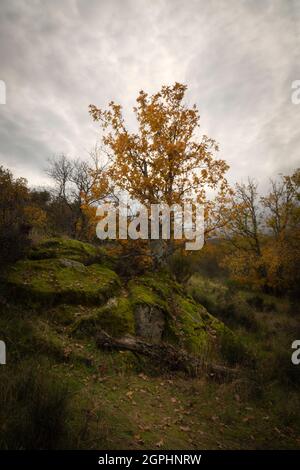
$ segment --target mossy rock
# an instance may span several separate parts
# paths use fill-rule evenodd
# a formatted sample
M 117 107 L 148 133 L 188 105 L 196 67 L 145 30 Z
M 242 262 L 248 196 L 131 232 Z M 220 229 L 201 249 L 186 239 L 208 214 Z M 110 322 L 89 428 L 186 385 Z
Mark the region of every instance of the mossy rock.
M 145 275 L 137 279 L 138 284 L 144 286 L 144 288 L 151 289 L 161 300 L 168 301 L 175 293 L 184 294 L 182 286 L 172 279 L 168 273 L 164 272 L 158 272 L 146 275 Z
M 43 260 L 21 260 L 11 267 L 7 275 L 7 287 L 16 300 L 25 301 L 31 303 L 35 302 L 50 305 L 61 303 L 65 303 L 87 305 L 101 305 L 109 298 L 113 296 L 118 292 L 120 285 L 119 278 L 115 272 L 105 267 L 98 265 L 85 266 L 77 262 L 76 265 L 66 265 L 65 259 L 47 259 Z
M 104 251 L 102 248 L 93 246 L 93 245 L 76 240 L 64 238 L 54 238 L 50 239 L 44 240 L 34 247 L 33 247 L 29 255 L 30 259 L 34 260 L 62 258 L 66 258 L 84 263 L 91 259 L 96 258 L 100 259 L 104 255 Z
M 164 298 L 160 296 L 154 291 L 149 287 L 144 285 L 141 281 L 137 282 L 130 281 L 128 285 L 129 289 L 129 294 L 133 308 L 139 305 L 143 305 L 154 306 L 159 307 L 163 309 L 168 309 Z
M 183 289 L 178 283 L 171 279 L 169 275 L 163 272 L 158 272 L 143 276 L 142 276 L 129 282 L 128 285 L 130 298 L 133 305 L 145 304 L 151 306 L 157 306 L 167 313 L 168 312 L 175 294 L 179 294 L 184 295 Z
M 195 354 L 202 354 L 213 348 L 215 344 L 220 342 L 224 331 L 226 328 L 223 322 L 213 316 L 200 304 L 195 301 L 186 294 L 181 286 L 164 273 L 158 273 L 142 277 L 129 283 L 129 290 L 135 316 L 138 308 L 142 305 L 146 305 L 152 308 L 160 309 L 165 318 L 165 325 L 162 337 L 163 340 L 171 342 L 180 346 Z
M 85 306 L 73 304 L 66 304 L 62 303 L 49 308 L 45 313 L 45 317 L 53 324 L 65 327 L 68 326 L 73 325 L 75 319 L 92 311 L 98 307 L 92 306 Z
M 99 321 L 103 329 L 109 333 L 114 336 L 121 336 L 127 334 L 135 334 L 135 326 L 133 313 L 131 304 L 128 298 L 124 297 L 121 297 L 116 299 L 110 299 L 106 305 L 99 309 L 98 315 Z
M 157 333 L 157 324 L 162 331 L 165 325 L 165 315 L 167 311 L 167 304 L 164 296 L 155 291 L 149 286 L 150 277 L 131 280 L 128 284 L 128 292 L 123 291 L 123 295 L 117 298 L 109 300 L 106 305 L 88 315 L 84 316 L 75 322 L 72 331 L 89 335 L 94 334 L 99 328 L 103 329 L 113 336 L 120 336 L 128 334 L 136 334 L 150 341 L 157 341 L 161 339 L 162 334 Z M 148 332 L 144 326 L 149 319 Z M 153 319 L 153 324 L 150 323 Z
M 76 321 L 72 329 L 72 333 L 87 335 L 94 335 L 97 331 L 97 329 L 102 329 L 113 336 L 117 337 L 129 334 L 135 334 L 135 324 L 132 306 L 128 298 L 124 297 L 110 299 L 107 304 L 96 310 L 91 314 L 83 317 Z
M 226 327 L 223 323 L 208 313 L 204 307 L 187 297 L 176 295 L 173 302 L 174 308 L 173 312 L 168 318 L 168 328 L 166 333 L 169 341 L 177 343 L 182 347 L 192 353 L 204 355 L 210 353 L 212 349 L 216 350 L 215 346 L 220 340 L 222 333 Z

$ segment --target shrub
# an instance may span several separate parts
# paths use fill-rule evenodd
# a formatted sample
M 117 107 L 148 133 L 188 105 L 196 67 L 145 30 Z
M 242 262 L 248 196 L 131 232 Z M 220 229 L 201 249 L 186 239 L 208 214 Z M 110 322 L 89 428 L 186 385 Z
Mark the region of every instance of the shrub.
M 274 355 L 272 363 L 273 378 L 277 378 L 282 384 L 293 388 L 300 387 L 300 373 L 299 366 L 294 365 L 291 360 L 291 352 L 292 350 L 287 347 L 286 348 L 277 350 Z
M 227 295 L 224 303 L 220 305 L 220 315 L 223 320 L 229 324 L 241 326 L 248 330 L 253 331 L 258 331 L 258 323 L 255 317 L 254 313 L 244 301 L 237 294 L 230 299 Z
M 68 444 L 69 437 L 66 423 L 68 416 L 69 396 L 67 388 L 60 382 L 39 369 L 35 370 L 31 365 L 22 370 L 9 371 L 4 378 L 1 373 L 0 390 L 0 401 L 6 406 L 1 406 L 0 413 L 1 430 L 0 439 L 0 449 L 53 449 Z
M 191 277 L 194 272 L 195 267 L 193 258 L 190 256 L 185 256 L 178 252 L 177 252 L 168 258 L 168 267 L 171 274 L 175 279 L 178 283 L 184 283 Z
M 240 294 L 234 290 L 230 289 L 219 283 L 206 280 L 205 281 L 197 277 L 193 277 L 188 287 L 188 292 L 194 299 L 197 302 L 204 306 L 210 313 L 223 321 L 230 326 L 241 326 L 252 331 L 257 331 L 258 327 L 258 324 L 254 314 L 250 307 Z
M 10 171 L 0 166 L 0 264 L 13 262 L 23 256 L 28 246 L 29 240 L 28 236 L 31 228 L 30 223 L 26 216 L 25 209 L 29 202 L 29 189 L 28 191 L 26 180 L 22 178 L 15 179 Z
M 223 332 L 221 336 L 220 347 L 220 353 L 227 363 L 231 365 L 242 364 L 250 366 L 254 366 L 255 362 L 254 358 L 250 353 L 244 344 L 242 340 L 237 334 L 233 334 L 230 330 L 226 328 Z
M 14 262 L 24 257 L 28 253 L 31 243 L 28 235 L 30 230 L 28 226 L 24 224 L 20 225 L 16 224 L 11 226 L 0 226 L 0 261 L 1 265 L 3 265 Z
M 250 307 L 254 308 L 255 310 L 263 312 L 267 312 L 276 311 L 276 305 L 273 301 L 265 299 L 263 296 L 259 294 L 255 294 L 247 298 L 246 301 Z

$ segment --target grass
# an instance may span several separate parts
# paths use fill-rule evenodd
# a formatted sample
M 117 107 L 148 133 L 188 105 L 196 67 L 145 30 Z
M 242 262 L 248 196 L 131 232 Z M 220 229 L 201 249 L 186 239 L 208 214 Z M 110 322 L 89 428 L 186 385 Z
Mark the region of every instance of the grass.
M 299 448 L 300 424 L 296 389 L 290 389 L 288 395 L 274 379 L 266 384 L 263 394 L 249 393 L 249 377 L 240 383 L 216 384 L 205 377 L 194 379 L 179 375 L 171 375 L 159 370 L 154 374 L 150 374 L 131 353 L 107 353 L 97 350 L 91 337 L 71 338 L 63 325 L 54 325 L 45 318 L 34 330 L 31 323 L 30 339 L 44 328 L 44 338 L 56 338 L 56 346 L 37 349 L 35 344 L 28 345 L 23 351 L 22 364 L 33 361 L 35 369 L 39 369 L 43 378 L 51 370 L 55 378 L 43 385 L 45 403 L 37 406 L 37 418 L 45 407 L 54 405 L 60 396 L 53 384 L 59 382 L 67 391 L 68 400 L 62 413 L 66 427 L 60 428 L 61 424 L 54 421 L 54 429 L 58 429 L 59 441 L 53 441 L 51 432 L 39 442 L 39 448 L 66 447 L 76 448 L 135 449 L 205 449 L 218 448 L 222 449 L 237 448 Z M 10 403 L 14 403 L 15 414 L 23 413 L 24 400 L 27 403 L 23 420 L 15 417 L 11 432 L 15 436 L 25 436 L 25 429 L 29 428 L 32 437 L 41 429 L 38 419 L 33 424 L 28 411 L 33 405 L 28 402 L 28 394 L 21 402 L 13 395 Z M 2 443 L 2 447 L 18 447 L 31 448 L 31 441 L 15 441 L 11 438 Z M 17 368 L 12 375 L 19 378 L 17 384 L 24 384 L 24 374 Z M 21 344 L 14 337 L 8 348 L 12 352 L 12 344 Z M 23 311 L 22 327 L 29 319 Z M 15 324 L 18 323 L 19 312 L 14 310 Z M 17 336 L 24 328 L 16 328 Z M 1 312 L 4 324 L 5 312 Z M 12 310 L 7 310 L 6 314 L 11 315 Z M 62 353 L 57 355 L 57 347 Z M 81 360 L 80 355 L 87 359 Z M 1 368 L 1 373 L 7 369 Z
M 247 301 L 254 294 L 241 291 L 228 296 L 228 287 L 212 280 L 208 282 L 202 278 L 192 278 L 187 295 L 181 286 L 164 276 L 148 275 L 131 281 L 128 286 L 120 288 L 118 281 L 115 291 L 109 283 L 108 294 L 112 300 L 102 306 L 63 303 L 44 305 L 14 302 L 6 296 L 0 297 L 0 333 L 7 346 L 7 366 L 0 366 L 0 401 L 6 405 L 0 407 L 0 448 L 31 448 L 118 449 L 300 449 L 300 427 L 299 370 L 290 363 L 290 346 L 300 330 L 296 314 L 291 315 L 286 301 L 265 297 L 261 300 Z M 116 335 L 133 332 L 133 309 L 140 303 L 158 307 L 165 311 L 169 323 L 165 339 L 184 346 L 208 360 L 222 361 L 238 368 L 238 379 L 218 384 L 203 372 L 201 377 L 195 378 L 170 373 L 129 352 L 107 352 L 97 349 L 94 338 L 97 325 Z M 197 302 L 198 297 L 205 295 L 209 298 L 213 312 L 209 312 Z M 247 311 L 251 312 L 250 324 L 242 320 Z M 59 262 L 59 258 L 48 258 L 47 262 Z M 275 307 L 261 308 L 267 302 Z M 241 316 L 239 304 L 246 308 Z
M 72 328 L 72 332 L 77 334 L 94 335 L 98 328 L 104 329 L 108 333 L 114 336 L 121 336 L 127 334 L 134 334 L 135 330 L 134 317 L 131 304 L 128 298 L 119 297 L 117 298 L 112 298 L 107 304 L 102 307 L 94 309 L 92 313 L 82 316 L 76 321 Z
M 22 367 L 1 371 L 0 394 L 1 402 L 6 405 L 1 407 L 0 414 L 1 427 L 0 438 L 0 449 L 53 449 L 65 444 L 70 440 L 69 431 L 65 420 L 68 415 L 69 395 L 66 385 L 42 368 L 37 367 L 36 363 L 24 363 Z

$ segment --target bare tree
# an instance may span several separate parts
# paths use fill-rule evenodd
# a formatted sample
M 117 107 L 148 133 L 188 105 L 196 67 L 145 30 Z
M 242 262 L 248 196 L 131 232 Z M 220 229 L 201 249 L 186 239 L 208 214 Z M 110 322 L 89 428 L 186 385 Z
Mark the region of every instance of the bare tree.
M 233 201 L 232 211 L 233 215 L 230 220 L 228 233 L 229 237 L 228 238 L 234 244 L 236 238 L 242 239 L 244 243 L 239 245 L 239 249 L 254 252 L 257 256 L 261 256 L 261 224 L 262 220 L 259 204 L 259 200 L 257 187 L 257 183 L 253 180 L 249 179 L 247 184 L 237 184 Z
M 69 226 L 68 232 L 71 236 L 79 238 L 85 238 L 88 222 L 86 213 L 83 209 L 83 204 L 91 205 L 95 204 L 105 197 L 109 196 L 110 190 L 108 184 L 105 192 L 96 197 L 92 190 L 96 182 L 105 171 L 105 165 L 101 165 L 100 160 L 99 150 L 96 146 L 90 153 L 93 167 L 86 161 L 79 159 L 73 159 L 69 158 L 63 154 L 49 159 L 46 173 L 54 182 L 54 207 L 56 203 L 56 215 L 59 219 L 61 214 L 64 220 L 61 221 L 64 227 Z
M 48 167 L 45 171 L 48 176 L 52 179 L 55 184 L 55 189 L 58 197 L 63 199 L 66 203 L 69 199 L 69 193 L 68 189 L 72 179 L 73 168 L 73 164 L 71 160 L 67 158 L 63 153 L 57 157 L 55 156 L 48 160 Z
M 271 229 L 275 238 L 277 239 L 284 237 L 293 224 L 295 211 L 297 204 L 297 182 L 294 176 L 298 176 L 296 171 L 292 177 L 283 176 L 280 181 L 275 181 L 271 180 L 271 190 L 267 196 L 261 198 L 262 205 L 267 210 L 266 221 L 267 227 Z

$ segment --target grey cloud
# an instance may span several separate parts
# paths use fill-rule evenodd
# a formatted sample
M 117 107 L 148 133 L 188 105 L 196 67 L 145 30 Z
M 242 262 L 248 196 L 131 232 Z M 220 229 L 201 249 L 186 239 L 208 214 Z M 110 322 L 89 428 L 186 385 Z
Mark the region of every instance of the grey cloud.
M 300 106 L 292 105 L 290 98 L 292 81 L 300 77 L 298 56 L 299 38 L 300 4 L 296 1 L 276 0 L 164 0 L 111 0 L 65 0 L 29 1 L 1 0 L 0 39 L 0 78 L 7 83 L 7 105 L 0 107 L 0 162 L 15 170 L 18 175 L 25 174 L 33 184 L 45 180 L 43 169 L 45 160 L 53 154 L 64 152 L 74 156 L 85 156 L 98 138 L 98 130 L 88 114 L 88 104 L 93 103 L 103 107 L 112 99 L 122 104 L 130 124 L 133 125 L 130 109 L 140 88 L 152 92 L 166 84 L 182 81 L 188 85 L 187 103 L 196 103 L 200 108 L 202 131 L 215 138 L 220 144 L 220 156 L 231 164 L 230 177 L 231 182 L 249 176 L 256 176 L 264 186 L 269 177 L 281 172 L 289 172 L 299 164 L 299 122 Z

